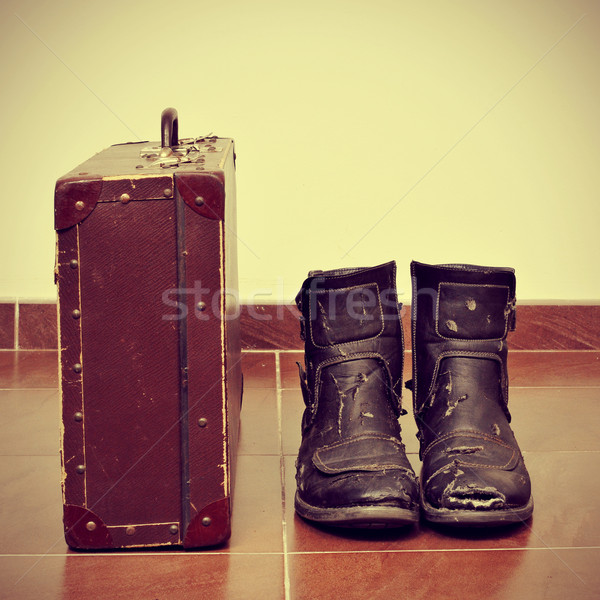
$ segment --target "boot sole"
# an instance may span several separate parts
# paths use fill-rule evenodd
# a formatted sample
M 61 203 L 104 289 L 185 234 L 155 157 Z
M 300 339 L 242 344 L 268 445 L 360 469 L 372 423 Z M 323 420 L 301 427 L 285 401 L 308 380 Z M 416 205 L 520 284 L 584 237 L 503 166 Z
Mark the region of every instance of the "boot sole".
M 427 502 L 421 492 L 421 507 L 424 518 L 429 522 L 437 524 L 459 527 L 492 527 L 508 525 L 524 522 L 532 516 L 534 506 L 532 497 L 528 503 L 523 507 L 498 510 L 479 511 L 475 510 L 441 509 L 435 508 Z
M 295 502 L 295 509 L 298 514 L 305 519 L 333 527 L 354 528 L 372 528 L 376 529 L 402 527 L 413 525 L 419 521 L 419 512 L 408 509 L 386 505 L 368 505 L 344 507 L 327 508 L 312 506 L 305 502 L 296 493 Z

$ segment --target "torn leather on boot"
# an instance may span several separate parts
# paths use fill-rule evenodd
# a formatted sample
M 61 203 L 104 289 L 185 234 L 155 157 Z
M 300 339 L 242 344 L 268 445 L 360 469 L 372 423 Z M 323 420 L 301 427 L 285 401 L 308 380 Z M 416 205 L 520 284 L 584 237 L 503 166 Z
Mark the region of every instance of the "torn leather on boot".
M 394 437 L 370 434 L 353 437 L 318 448 L 313 455 L 313 464 L 320 472 L 327 474 L 334 474 L 353 471 L 383 471 L 395 469 L 403 470 L 413 478 L 414 474 L 406 458 L 404 445 Z
M 297 461 L 296 511 L 302 516 L 311 520 L 339 526 L 399 526 L 414 522 L 418 516 L 418 487 L 415 475 L 406 457 L 400 434 L 399 417 L 403 412 L 401 405 L 403 353 L 401 324 L 395 290 L 395 264 L 389 263 L 377 267 L 319 272 L 306 279 L 297 297 L 297 304 L 302 313 L 305 344 L 305 371 L 300 365 L 300 380 L 306 407 L 302 421 L 302 440 Z
M 530 481 L 520 450 L 509 423 L 507 357 L 506 335 L 514 322 L 515 280 L 513 270 L 469 265 L 426 265 L 413 262 L 411 266 L 413 277 L 413 336 L 414 378 L 412 383 L 415 416 L 419 431 L 420 453 L 423 463 L 421 474 L 421 503 L 425 518 L 434 522 L 463 525 L 498 525 L 521 521 L 529 517 L 533 509 Z

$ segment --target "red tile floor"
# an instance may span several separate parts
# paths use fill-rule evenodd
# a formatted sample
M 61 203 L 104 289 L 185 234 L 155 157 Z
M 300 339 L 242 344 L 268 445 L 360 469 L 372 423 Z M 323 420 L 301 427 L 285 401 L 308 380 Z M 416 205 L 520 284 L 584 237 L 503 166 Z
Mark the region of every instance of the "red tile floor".
M 510 598 L 600 598 L 600 452 L 600 351 L 513 351 L 510 360 L 512 422 L 532 477 L 536 507 L 531 522 L 499 531 L 441 531 L 423 523 L 407 531 L 344 531 L 312 526 L 293 514 L 294 460 L 300 439 L 299 428 L 302 404 L 294 361 L 301 359 L 301 353 L 288 351 L 245 352 L 244 357 L 245 389 L 232 536 L 229 545 L 216 550 L 192 552 L 177 550 L 104 553 L 80 553 L 67 550 L 62 534 L 58 447 L 59 407 L 55 351 L 1 351 L 0 360 L 0 599 L 212 599 L 360 599 L 425 598 L 429 599 Z M 408 452 L 415 468 L 419 468 L 414 422 L 409 414 L 401 420 Z M 410 393 L 405 394 L 405 405 L 410 406 Z

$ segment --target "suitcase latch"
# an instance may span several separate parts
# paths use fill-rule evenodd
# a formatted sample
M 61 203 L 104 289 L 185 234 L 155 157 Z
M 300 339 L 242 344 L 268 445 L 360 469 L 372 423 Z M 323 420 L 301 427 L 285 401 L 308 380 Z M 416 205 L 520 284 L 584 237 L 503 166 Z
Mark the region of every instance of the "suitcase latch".
M 206 154 L 222 152 L 224 147 L 215 145 L 218 138 L 214 137 L 202 137 L 195 139 L 192 138 L 179 141 L 179 145 L 170 147 L 155 146 L 143 148 L 140 152 L 140 157 L 152 161 L 146 165 L 142 165 L 142 167 L 175 167 L 181 164 L 192 163 L 200 163 L 204 162 L 206 158 Z

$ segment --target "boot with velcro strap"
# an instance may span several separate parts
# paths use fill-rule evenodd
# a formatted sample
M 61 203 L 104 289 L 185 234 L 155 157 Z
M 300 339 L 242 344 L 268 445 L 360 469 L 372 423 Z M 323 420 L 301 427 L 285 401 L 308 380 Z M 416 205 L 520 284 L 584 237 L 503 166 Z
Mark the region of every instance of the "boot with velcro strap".
M 310 272 L 295 300 L 301 314 L 301 334 L 305 342 L 305 371 L 299 364 L 301 385 L 306 408 L 302 420 L 302 440 L 297 460 L 295 510 L 303 518 L 326 525 L 344 527 L 395 527 L 413 524 L 419 519 L 419 494 L 416 476 L 406 456 L 400 433 L 399 417 L 404 413 L 401 403 L 403 359 L 403 338 L 395 285 L 395 263 L 391 262 L 377 267 Z
M 420 480 L 422 514 L 429 522 L 460 526 L 496 526 L 524 521 L 531 516 L 533 509 L 530 480 L 522 455 L 510 425 L 511 417 L 508 409 L 507 332 L 515 327 L 515 277 L 513 269 L 454 264 L 432 265 L 413 262 L 411 268 L 413 289 L 412 316 L 413 378 L 407 385 L 413 392 L 414 415 L 417 423 L 422 465 Z

